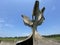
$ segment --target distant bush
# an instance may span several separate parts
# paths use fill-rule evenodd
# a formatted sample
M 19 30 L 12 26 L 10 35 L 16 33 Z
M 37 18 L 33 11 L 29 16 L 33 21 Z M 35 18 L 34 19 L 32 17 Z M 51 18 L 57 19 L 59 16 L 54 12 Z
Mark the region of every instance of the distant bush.
M 56 35 L 52 35 L 42 36 L 45 37 L 49 38 L 52 37 L 60 37 L 60 34 L 54 34 Z

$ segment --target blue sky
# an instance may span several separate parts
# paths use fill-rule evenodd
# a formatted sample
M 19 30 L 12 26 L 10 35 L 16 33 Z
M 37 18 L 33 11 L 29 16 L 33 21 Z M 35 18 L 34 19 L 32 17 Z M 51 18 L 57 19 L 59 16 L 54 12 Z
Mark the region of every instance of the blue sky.
M 35 1 L 36 0 L 0 0 L 0 37 L 9 37 L 13 36 L 11 37 L 18 36 L 25 36 L 31 34 L 31 30 L 32 31 L 30 27 L 24 25 L 21 15 L 23 14 L 31 18 L 29 19 L 31 19 L 34 5 Z M 60 8 L 59 3 L 60 5 L 60 0 L 39 0 L 40 4 L 40 10 L 43 6 L 44 7 L 46 8 L 44 14 L 45 20 L 43 24 L 37 27 L 39 28 L 37 29 L 39 33 L 39 34 L 44 35 L 58 34 L 60 34 Z

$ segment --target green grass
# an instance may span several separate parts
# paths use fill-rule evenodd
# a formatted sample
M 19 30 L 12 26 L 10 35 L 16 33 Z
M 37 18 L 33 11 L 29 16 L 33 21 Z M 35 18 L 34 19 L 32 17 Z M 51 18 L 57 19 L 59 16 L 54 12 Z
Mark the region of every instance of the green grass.
M 56 35 L 52 35 L 44 36 L 45 38 L 54 40 L 60 42 L 60 34 L 58 35 L 59 34 Z
M 22 40 L 26 38 L 27 37 L 23 37 L 17 38 L 19 37 L 16 38 L 7 37 L 3 38 L 0 38 L 0 42 L 1 40 L 4 41 L 13 41 L 16 40 L 14 41 L 21 40 Z
M 20 40 L 22 40 L 27 38 L 27 36 L 25 37 L 6 37 L 4 38 L 0 37 L 0 42 L 1 40 L 6 41 L 12 41 L 17 40 L 15 41 Z M 52 39 L 55 40 L 60 41 L 60 35 L 51 35 L 47 36 L 42 36 L 48 39 Z
M 60 37 L 50 37 L 49 39 L 57 40 L 60 41 Z

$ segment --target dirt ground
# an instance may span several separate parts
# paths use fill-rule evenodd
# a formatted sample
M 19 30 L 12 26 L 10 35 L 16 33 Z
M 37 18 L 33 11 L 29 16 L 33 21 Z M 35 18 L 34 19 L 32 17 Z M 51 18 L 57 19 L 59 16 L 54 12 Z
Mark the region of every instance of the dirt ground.
M 16 45 L 16 42 L 14 41 L 0 41 L 0 45 Z

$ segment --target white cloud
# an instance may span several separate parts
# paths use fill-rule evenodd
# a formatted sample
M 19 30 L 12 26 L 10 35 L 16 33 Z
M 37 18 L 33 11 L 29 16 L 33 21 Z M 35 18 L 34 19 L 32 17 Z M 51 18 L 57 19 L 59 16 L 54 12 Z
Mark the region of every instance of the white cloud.
M 5 22 L 4 20 L 0 20 L 0 23 Z
M 14 27 L 14 25 L 10 24 L 5 24 L 6 27 Z
M 9 28 L 14 28 L 14 25 L 10 24 L 0 23 L 0 30 L 6 29 L 8 28 L 11 29 Z
M 2 18 L 0 18 L 0 30 L 2 30 L 3 29 L 5 20 Z
M 2 18 L 0 18 L 0 23 L 2 23 L 6 21 Z
M 0 23 L 0 30 L 4 29 L 3 28 L 3 24 Z
M 3 27 L 14 27 L 14 25 L 6 23 L 6 21 L 2 18 L 0 18 L 0 29 Z
M 0 24 L 0 29 L 2 26 L 2 24 Z
M 0 18 L 0 30 L 3 28 L 10 28 L 14 27 L 14 25 L 7 23 L 6 22 L 3 18 Z

